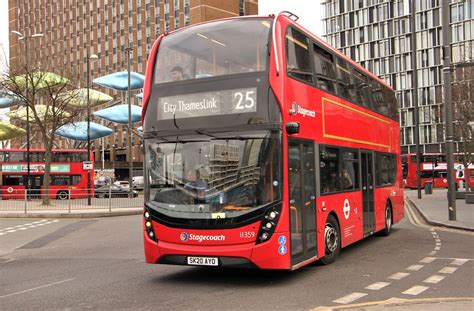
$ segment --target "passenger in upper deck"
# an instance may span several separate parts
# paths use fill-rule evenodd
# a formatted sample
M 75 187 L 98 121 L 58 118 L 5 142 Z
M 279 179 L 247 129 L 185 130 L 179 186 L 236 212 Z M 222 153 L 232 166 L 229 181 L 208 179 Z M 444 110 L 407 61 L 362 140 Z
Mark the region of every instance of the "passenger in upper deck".
M 184 74 L 184 71 L 182 67 L 180 66 L 176 66 L 172 68 L 171 72 L 171 76 L 173 81 L 178 81 L 182 80 L 189 79 L 189 77 L 186 77 L 188 76 Z

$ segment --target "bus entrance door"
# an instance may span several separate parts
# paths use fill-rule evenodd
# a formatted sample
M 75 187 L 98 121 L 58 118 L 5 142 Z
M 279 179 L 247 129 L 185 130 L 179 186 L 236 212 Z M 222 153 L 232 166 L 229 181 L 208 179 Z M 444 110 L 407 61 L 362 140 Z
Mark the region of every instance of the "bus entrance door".
M 310 142 L 291 140 L 289 143 L 288 155 L 289 154 L 288 174 L 289 180 L 289 203 L 290 209 L 291 261 L 292 266 L 313 257 L 317 256 L 316 237 L 315 188 L 315 163 L 314 144 Z
M 375 229 L 374 197 L 374 193 L 373 164 L 373 154 L 370 152 L 361 152 L 362 184 L 363 211 L 364 236 L 370 235 Z

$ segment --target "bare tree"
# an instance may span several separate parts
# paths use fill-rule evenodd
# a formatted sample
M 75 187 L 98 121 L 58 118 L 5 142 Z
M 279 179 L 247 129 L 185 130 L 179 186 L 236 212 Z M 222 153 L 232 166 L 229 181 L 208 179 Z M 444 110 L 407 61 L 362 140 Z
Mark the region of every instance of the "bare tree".
M 26 124 L 24 118 L 21 114 L 21 110 L 29 109 L 30 132 L 39 134 L 45 150 L 45 170 L 43 182 L 45 194 L 49 193 L 50 178 L 52 155 L 52 149 L 59 137 L 55 135 L 56 130 L 60 127 L 75 120 L 80 112 L 80 109 L 72 109 L 69 104 L 78 97 L 76 92 L 68 92 L 75 89 L 74 83 L 66 78 L 69 74 L 66 72 L 54 73 L 38 66 L 30 67 L 25 65 L 19 66 L 14 69 L 10 68 L 0 81 L 0 87 L 8 90 L 20 98 L 23 104 L 23 108 L 17 109 L 17 114 L 10 117 L 22 124 Z M 43 204 L 50 204 L 50 199 L 49 195 L 43 195 Z
M 462 155 L 462 161 L 465 169 L 463 176 L 468 190 L 469 192 L 468 182 L 469 178 L 468 173 L 468 165 L 473 163 L 474 157 L 474 135 L 472 126 L 474 122 L 474 64 L 468 64 L 464 63 L 454 67 L 454 71 L 452 85 L 452 96 L 455 114 L 454 129 L 455 141 L 458 141 L 458 149 Z

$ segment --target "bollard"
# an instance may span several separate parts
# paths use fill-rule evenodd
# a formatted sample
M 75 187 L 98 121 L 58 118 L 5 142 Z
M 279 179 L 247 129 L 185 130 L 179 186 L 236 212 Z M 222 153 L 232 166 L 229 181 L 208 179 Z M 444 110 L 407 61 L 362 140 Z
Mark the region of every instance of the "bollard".
M 425 183 L 424 187 L 425 191 L 425 194 L 432 194 L 432 182 L 428 181 L 426 182 Z
M 112 199 L 111 192 L 111 186 L 112 186 L 110 182 L 109 185 L 109 212 L 111 212 L 111 197 Z
M 68 191 L 68 212 L 70 215 L 71 211 L 71 198 L 70 191 Z
M 26 215 L 27 211 L 27 200 L 28 202 L 27 197 L 27 189 L 25 189 L 25 195 L 24 200 L 25 198 L 24 202 L 25 201 L 24 208 L 24 212 Z

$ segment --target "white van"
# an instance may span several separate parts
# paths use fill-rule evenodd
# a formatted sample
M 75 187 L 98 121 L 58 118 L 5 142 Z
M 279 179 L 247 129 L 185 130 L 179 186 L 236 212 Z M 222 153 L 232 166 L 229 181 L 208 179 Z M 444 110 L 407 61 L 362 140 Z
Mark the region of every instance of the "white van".
M 132 184 L 133 188 L 143 188 L 144 186 L 144 177 L 142 176 L 134 176 L 132 179 Z

